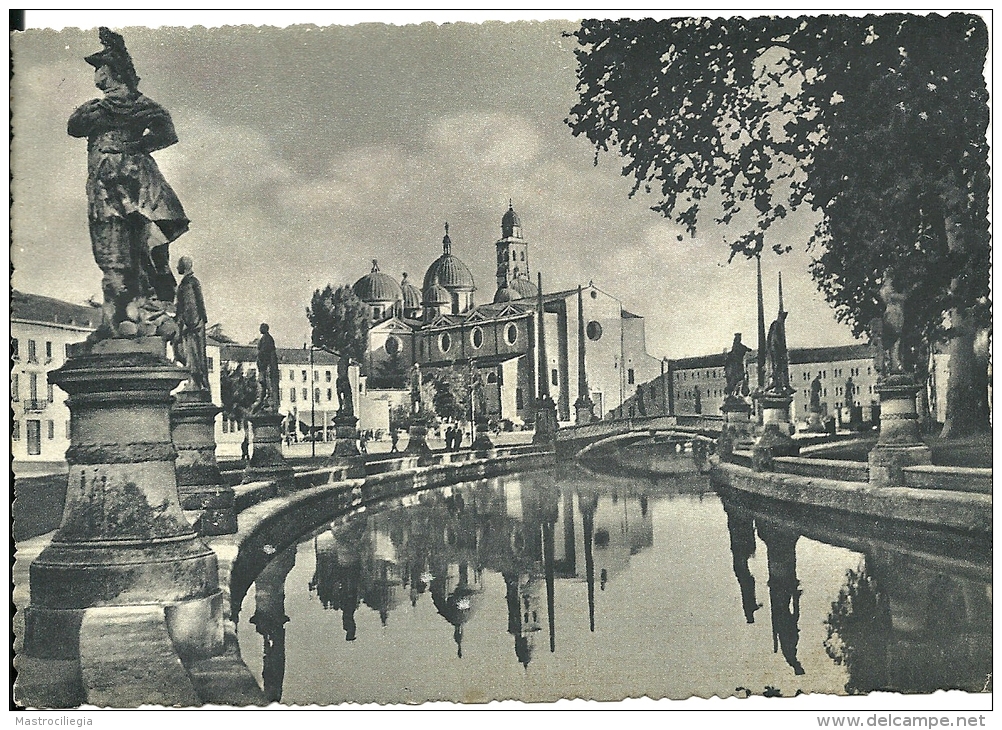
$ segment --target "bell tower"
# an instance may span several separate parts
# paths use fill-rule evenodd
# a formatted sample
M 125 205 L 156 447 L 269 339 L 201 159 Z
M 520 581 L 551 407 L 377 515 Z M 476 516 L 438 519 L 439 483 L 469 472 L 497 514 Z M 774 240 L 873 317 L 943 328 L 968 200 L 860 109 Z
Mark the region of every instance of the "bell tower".
M 496 242 L 497 260 L 497 284 L 499 289 L 508 286 L 517 278 L 529 279 L 528 245 L 522 236 L 522 229 L 519 217 L 512 207 L 511 201 L 509 201 L 509 209 L 504 215 L 501 222 L 502 238 Z

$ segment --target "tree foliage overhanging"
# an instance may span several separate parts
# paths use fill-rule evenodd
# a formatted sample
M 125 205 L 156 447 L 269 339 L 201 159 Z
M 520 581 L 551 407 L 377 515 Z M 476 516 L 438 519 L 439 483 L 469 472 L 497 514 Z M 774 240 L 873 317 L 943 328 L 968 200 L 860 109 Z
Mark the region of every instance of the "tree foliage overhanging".
M 307 316 L 312 327 L 312 342 L 313 346 L 341 357 L 348 357 L 359 363 L 363 363 L 368 344 L 368 334 L 370 313 L 367 305 L 361 301 L 349 286 L 343 285 L 336 288 L 329 284 L 322 290 L 315 290 L 310 306 L 307 310 Z
M 650 20 L 585 21 L 576 33 L 579 100 L 566 120 L 575 136 L 584 135 L 601 151 L 617 150 L 626 161 L 622 173 L 659 200 L 652 208 L 695 235 L 698 225 L 727 225 L 732 255 L 758 256 L 767 243 L 779 254 L 794 246 L 777 235 L 773 225 L 801 207 L 822 213 L 808 246 L 814 254 L 812 274 L 839 318 L 859 337 L 884 310 L 879 288 L 887 280 L 908 298 L 908 342 L 951 341 L 951 396 L 949 400 L 984 422 L 987 408 L 983 367 L 971 368 L 974 333 L 990 325 L 989 283 L 990 239 L 987 222 L 989 178 L 986 132 L 990 116 L 983 72 L 988 46 L 987 26 L 979 16 L 957 13 L 949 15 L 887 15 Z

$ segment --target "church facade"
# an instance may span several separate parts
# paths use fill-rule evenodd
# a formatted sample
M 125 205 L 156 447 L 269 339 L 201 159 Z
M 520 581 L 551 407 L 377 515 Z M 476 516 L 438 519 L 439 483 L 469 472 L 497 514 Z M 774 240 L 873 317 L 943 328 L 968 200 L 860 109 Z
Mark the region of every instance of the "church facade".
M 489 415 L 518 424 L 532 422 L 540 387 L 546 387 L 557 406 L 560 421 L 573 421 L 573 405 L 581 393 L 583 381 L 594 404 L 597 418 L 615 409 L 635 392 L 637 386 L 660 373 L 660 361 L 646 353 L 643 318 L 624 309 L 620 300 L 590 283 L 580 288 L 582 318 L 578 317 L 578 287 L 539 295 L 540 275 L 530 269 L 530 244 L 523 234 L 520 218 L 510 205 L 501 220 L 501 237 L 495 242 L 496 288 L 490 303 L 475 303 L 476 286 L 471 271 L 455 253 L 446 223 L 441 254 L 428 268 L 418 289 L 405 274 L 400 282 L 379 270 L 378 262 L 352 286 L 357 296 L 370 307 L 371 319 L 365 367 L 371 387 L 399 383 L 415 362 L 422 368 L 459 366 L 476 368 L 484 384 Z M 579 373 L 580 342 L 584 342 L 584 382 Z M 540 358 L 540 298 L 542 302 L 542 354 Z

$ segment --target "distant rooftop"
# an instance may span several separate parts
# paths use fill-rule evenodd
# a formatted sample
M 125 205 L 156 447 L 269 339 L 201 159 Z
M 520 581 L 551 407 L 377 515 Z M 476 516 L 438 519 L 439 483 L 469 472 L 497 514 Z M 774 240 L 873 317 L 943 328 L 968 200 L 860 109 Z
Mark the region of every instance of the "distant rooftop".
M 872 358 L 872 351 L 869 345 L 863 344 L 851 345 L 805 348 L 790 348 L 789 357 L 791 364 L 819 363 L 852 360 L 863 360 Z M 676 370 L 712 367 L 720 367 L 724 365 L 725 352 L 713 354 L 675 359 L 670 360 L 672 369 Z M 757 352 L 753 350 L 748 353 L 748 359 L 756 360 Z
M 255 363 L 257 358 L 257 347 L 252 345 L 222 344 L 221 349 L 221 361 L 228 362 Z M 299 365 L 310 365 L 310 350 L 302 348 L 277 348 L 278 360 L 280 365 L 290 364 Z M 325 351 L 313 348 L 313 365 L 336 365 L 338 361 L 337 357 Z
M 92 330 L 97 328 L 101 320 L 101 309 L 97 306 L 74 304 L 50 297 L 12 290 L 11 295 L 11 318 L 15 320 L 64 325 Z

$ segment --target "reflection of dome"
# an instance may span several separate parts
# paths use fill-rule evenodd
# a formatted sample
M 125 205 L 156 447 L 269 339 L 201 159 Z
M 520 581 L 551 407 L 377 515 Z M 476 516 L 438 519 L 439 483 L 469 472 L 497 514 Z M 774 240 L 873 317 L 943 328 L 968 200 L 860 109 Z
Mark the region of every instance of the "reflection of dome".
M 424 279 L 423 288 L 426 292 L 435 280 L 448 291 L 475 291 L 475 286 L 472 274 L 467 266 L 457 257 L 451 253 L 451 240 L 448 234 L 448 224 L 446 224 L 446 231 L 443 241 L 443 254 L 431 264 L 426 273 Z
M 402 294 L 403 308 L 405 310 L 419 309 L 421 306 L 421 293 L 419 289 L 409 282 L 406 272 L 404 274 L 400 286 Z
M 520 298 L 525 298 L 529 299 L 538 297 L 538 288 L 526 277 L 517 275 L 510 285 L 511 289 L 517 293 Z
M 370 273 L 359 279 L 353 286 L 353 292 L 365 303 L 377 302 L 391 302 L 401 300 L 402 296 L 401 288 L 391 276 L 380 272 L 377 261 L 373 260 L 373 265 Z

